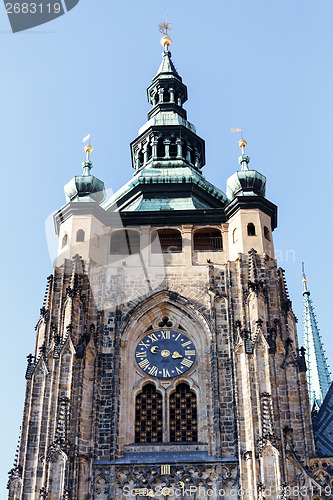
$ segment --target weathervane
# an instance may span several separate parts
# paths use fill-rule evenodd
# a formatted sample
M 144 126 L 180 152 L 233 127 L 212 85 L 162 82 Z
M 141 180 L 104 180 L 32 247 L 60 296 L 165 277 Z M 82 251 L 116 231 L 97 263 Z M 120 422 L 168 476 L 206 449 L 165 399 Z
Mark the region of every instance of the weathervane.
M 164 34 L 162 35 L 168 36 L 168 31 L 172 30 L 171 29 L 171 23 L 166 20 L 165 22 L 158 25 L 160 33 Z
M 167 32 L 171 30 L 171 24 L 172 23 L 168 22 L 168 18 L 166 15 L 166 21 L 163 23 L 159 24 L 159 31 L 164 35 L 161 40 L 161 44 L 164 48 L 165 50 L 165 54 L 167 53 L 172 41 L 172 40 Z
M 231 128 L 231 133 L 241 133 L 241 137 L 243 140 L 243 133 L 242 128 Z

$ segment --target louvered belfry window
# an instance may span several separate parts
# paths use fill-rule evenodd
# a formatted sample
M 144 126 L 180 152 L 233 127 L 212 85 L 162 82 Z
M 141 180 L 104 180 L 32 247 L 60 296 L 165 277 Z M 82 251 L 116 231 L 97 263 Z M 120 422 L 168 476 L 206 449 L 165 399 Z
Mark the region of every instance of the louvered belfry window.
M 162 397 L 156 390 L 155 386 L 152 384 L 146 384 L 143 388 L 141 393 L 137 395 L 136 399 L 135 424 L 135 442 L 137 443 L 162 442 Z
M 171 395 L 170 400 L 170 442 L 194 442 L 198 440 L 197 425 L 197 406 L 196 395 L 192 392 L 187 384 L 181 383 L 176 387 L 176 392 Z

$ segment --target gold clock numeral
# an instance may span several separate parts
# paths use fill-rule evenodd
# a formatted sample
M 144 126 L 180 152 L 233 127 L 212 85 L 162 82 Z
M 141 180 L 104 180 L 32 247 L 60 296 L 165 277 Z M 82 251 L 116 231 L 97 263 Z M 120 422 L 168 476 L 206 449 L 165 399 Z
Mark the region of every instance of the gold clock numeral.
M 177 367 L 175 367 L 175 368 L 177 372 L 177 374 L 182 374 L 183 372 Z
M 167 369 L 163 369 L 163 377 L 170 377 L 170 374 L 168 370 Z
M 148 372 L 150 375 L 157 376 L 158 372 L 158 368 L 156 366 L 152 366 L 149 370 L 149 372 Z
M 186 346 L 191 344 L 191 341 L 186 341 L 188 342 L 183 342 L 185 343 L 181 344 L 183 347 L 187 347 Z
M 181 362 L 182 365 L 189 367 L 191 367 L 193 363 L 193 361 L 188 359 L 183 359 Z
M 147 344 L 142 341 L 139 343 L 139 345 L 144 347 L 147 348 L 149 347 L 149 344 Z
M 170 331 L 161 331 L 161 339 L 170 339 Z
M 173 340 L 177 341 L 178 339 L 181 335 L 182 334 L 178 334 L 178 336 Z
M 141 358 L 145 358 L 147 356 L 147 352 L 145 351 L 143 352 L 138 352 L 136 353 L 136 357 Z
M 170 475 L 170 465 L 161 465 L 161 475 Z
M 153 334 L 149 334 L 148 336 L 152 341 L 153 342 L 159 341 L 158 340 L 158 338 L 155 334 L 151 333 Z
M 185 353 L 186 356 L 195 356 L 195 350 L 186 350 Z
M 148 369 L 146 368 L 149 367 L 150 363 L 148 359 L 145 359 L 143 360 L 138 363 L 140 367 L 144 370 Z

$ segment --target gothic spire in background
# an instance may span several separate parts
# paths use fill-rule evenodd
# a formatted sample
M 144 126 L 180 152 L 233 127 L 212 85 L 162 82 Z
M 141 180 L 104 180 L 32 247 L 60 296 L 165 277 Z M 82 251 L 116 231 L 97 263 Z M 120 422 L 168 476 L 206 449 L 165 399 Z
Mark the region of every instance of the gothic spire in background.
M 304 286 L 303 297 L 303 311 L 304 335 L 306 351 L 307 377 L 310 400 L 311 407 L 315 402 L 320 406 L 328 391 L 331 383 L 329 370 L 316 318 L 312 301 L 310 298 L 310 292 L 307 288 L 307 280 L 304 271 L 304 262 L 303 265 L 303 282 Z

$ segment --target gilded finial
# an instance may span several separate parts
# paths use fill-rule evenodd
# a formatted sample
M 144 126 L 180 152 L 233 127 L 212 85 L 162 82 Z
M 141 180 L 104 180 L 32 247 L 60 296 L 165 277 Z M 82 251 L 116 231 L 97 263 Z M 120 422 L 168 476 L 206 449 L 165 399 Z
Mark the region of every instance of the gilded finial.
M 245 154 L 245 148 L 247 144 L 247 143 L 243 138 L 243 133 L 242 128 L 232 128 L 231 131 L 233 133 L 239 133 L 241 134 L 241 138 L 238 143 L 239 147 L 241 147 L 242 151 L 242 155 L 240 156 L 238 160 L 242 167 L 241 170 L 248 170 L 248 163 L 250 162 L 250 158 Z
M 88 146 L 87 144 L 84 149 L 86 154 L 86 162 L 90 162 L 90 158 L 89 156 L 92 151 L 93 151 L 93 147 L 90 145 L 91 141 L 91 135 L 90 133 L 83 139 L 83 143 L 84 143 L 88 142 Z
M 171 23 L 167 20 L 163 23 L 159 24 L 159 31 L 164 35 L 161 40 L 161 44 L 165 49 L 167 52 L 172 42 L 172 40 L 168 33 L 171 29 Z
M 83 176 L 91 175 L 90 174 L 90 169 L 92 168 L 92 164 L 90 160 L 90 154 L 93 150 L 93 148 L 90 143 L 91 141 L 91 135 L 90 133 L 83 139 L 83 143 L 89 142 L 88 143 L 84 148 L 84 150 L 86 154 L 86 158 L 85 160 L 82 164 L 83 172 Z
M 242 154 L 245 154 L 245 150 L 244 148 L 246 147 L 247 143 L 244 139 L 240 139 L 242 140 L 239 140 L 238 145 L 240 145 L 238 146 L 242 148 Z
M 304 292 L 305 292 L 309 291 L 307 289 L 307 281 L 306 277 L 305 272 L 304 262 L 302 262 L 302 275 L 303 277 L 302 282 L 304 286 Z
M 90 154 L 93 150 L 93 147 L 90 145 L 86 145 L 84 149 L 86 153 L 86 161 L 90 161 Z

